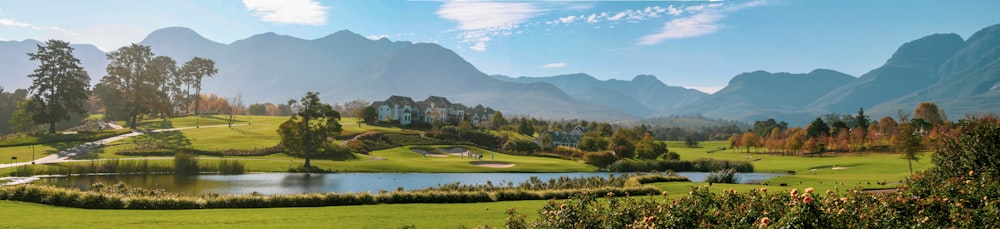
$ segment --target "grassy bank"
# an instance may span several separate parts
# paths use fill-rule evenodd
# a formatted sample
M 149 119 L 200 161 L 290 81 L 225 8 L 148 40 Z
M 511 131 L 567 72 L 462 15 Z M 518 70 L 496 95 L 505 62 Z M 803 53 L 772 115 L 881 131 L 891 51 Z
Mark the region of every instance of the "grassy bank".
M 520 212 L 535 212 L 547 201 L 518 201 L 460 204 L 393 204 L 304 208 L 234 209 L 168 210 L 155 211 L 145 210 L 93 210 L 59 207 L 11 201 L 0 201 L 0 215 L 4 216 L 3 223 L 4 227 L 19 228 L 75 228 L 83 226 L 90 228 L 291 228 L 393 228 L 405 225 L 413 225 L 419 228 L 434 228 L 485 225 L 501 228 L 506 217 L 505 212 L 507 208 L 516 208 Z

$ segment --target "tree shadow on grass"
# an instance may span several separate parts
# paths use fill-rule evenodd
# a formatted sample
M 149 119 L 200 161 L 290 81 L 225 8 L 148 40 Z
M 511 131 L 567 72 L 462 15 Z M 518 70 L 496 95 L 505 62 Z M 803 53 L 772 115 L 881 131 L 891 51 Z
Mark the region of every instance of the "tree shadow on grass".
M 229 120 L 227 116 L 229 115 L 225 115 L 222 117 L 211 115 L 203 115 L 201 118 L 217 120 L 222 121 L 228 123 Z M 234 118 L 236 119 L 232 122 L 235 124 L 242 123 L 246 123 L 246 120 L 242 120 L 238 119 L 241 117 L 238 115 Z
M 187 149 L 191 148 L 191 141 L 179 131 L 165 131 L 163 132 L 155 132 L 133 137 L 132 142 L 138 149 Z
M 156 118 L 154 119 L 150 119 L 144 120 L 139 123 L 136 128 L 142 130 L 148 131 L 150 130 L 175 128 L 170 119 L 163 120 L 165 119 Z

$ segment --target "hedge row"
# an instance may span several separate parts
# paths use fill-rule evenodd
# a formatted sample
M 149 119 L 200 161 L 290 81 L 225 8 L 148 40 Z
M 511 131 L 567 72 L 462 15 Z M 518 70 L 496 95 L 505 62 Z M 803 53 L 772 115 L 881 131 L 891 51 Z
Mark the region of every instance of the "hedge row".
M 581 192 L 613 193 L 617 195 L 639 195 L 660 194 L 660 190 L 654 187 L 614 188 L 578 189 L 533 191 L 523 190 L 511 190 L 467 192 L 430 191 L 422 192 L 392 192 L 379 194 L 363 193 L 323 193 L 262 196 L 258 194 L 242 195 L 213 195 L 191 196 L 158 192 L 141 192 L 101 189 L 97 191 L 83 191 L 52 186 L 24 184 L 20 185 L 0 187 L 0 200 L 9 200 L 38 203 L 42 204 L 90 209 L 191 209 L 301 207 L 384 204 L 403 203 L 465 203 L 524 200 L 564 199 Z

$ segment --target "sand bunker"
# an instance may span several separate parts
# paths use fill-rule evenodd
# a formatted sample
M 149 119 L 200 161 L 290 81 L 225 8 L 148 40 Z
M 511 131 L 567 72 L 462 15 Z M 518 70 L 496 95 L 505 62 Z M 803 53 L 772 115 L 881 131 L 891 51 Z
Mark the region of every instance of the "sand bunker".
M 447 155 L 443 155 L 439 154 L 431 153 L 421 149 L 411 149 L 411 151 L 418 154 L 422 154 L 427 156 L 436 157 L 447 157 Z
M 504 162 L 484 161 L 475 161 L 469 163 L 471 164 L 482 167 L 495 168 L 508 168 L 513 167 L 516 165 L 515 164 Z
M 850 167 L 833 167 L 830 169 L 835 170 L 839 170 L 852 168 Z

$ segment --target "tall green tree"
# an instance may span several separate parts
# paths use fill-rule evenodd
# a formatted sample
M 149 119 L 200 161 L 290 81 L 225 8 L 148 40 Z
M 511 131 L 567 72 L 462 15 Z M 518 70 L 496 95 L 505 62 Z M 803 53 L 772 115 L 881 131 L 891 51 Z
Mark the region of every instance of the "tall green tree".
M 375 107 L 370 106 L 366 106 L 362 111 L 361 114 L 361 118 L 368 124 L 375 124 L 378 120 L 378 113 Z
M 920 160 L 920 154 L 918 154 L 922 144 L 922 139 L 915 126 L 909 123 L 902 123 L 897 135 L 893 137 L 892 143 L 897 153 L 901 153 L 908 163 L 909 169 L 911 174 L 913 173 L 912 164 L 912 160 Z
M 31 92 L 31 101 L 26 107 L 32 111 L 31 119 L 38 123 L 48 123 L 48 133 L 55 133 L 55 124 L 60 121 L 69 120 L 72 114 L 83 114 L 87 112 L 84 103 L 89 98 L 89 86 L 90 78 L 80 63 L 79 59 L 73 56 L 73 49 L 68 42 L 57 40 L 48 40 L 44 46 L 37 45 L 38 50 L 34 53 L 28 53 L 29 59 L 40 62 L 39 66 L 28 77 L 32 79 Z
M 147 92 L 150 96 L 154 96 L 151 106 L 153 112 L 161 115 L 164 119 L 168 116 L 172 114 L 173 108 L 175 104 L 174 95 L 180 93 L 180 88 L 182 83 L 178 73 L 176 62 L 173 58 L 165 56 L 157 56 L 150 60 L 148 76 L 151 83 L 155 90 Z
M 491 118 L 492 126 L 493 129 L 499 129 L 503 126 L 507 124 L 507 120 L 506 120 L 503 115 L 500 111 L 496 111 L 492 114 Z
M 126 121 L 130 128 L 136 129 L 138 116 L 152 111 L 152 104 L 156 104 L 157 99 L 154 95 L 158 85 L 150 71 L 150 64 L 154 55 L 151 51 L 150 47 L 136 44 L 132 44 L 107 54 L 109 62 L 107 69 L 107 75 L 103 77 L 98 87 L 106 87 L 106 91 L 98 94 L 105 109 L 115 109 Z M 113 100 L 117 103 L 108 103 Z
M 535 132 L 534 128 L 533 123 L 532 121 L 526 119 L 522 119 L 522 120 L 519 124 L 517 130 L 518 133 L 528 136 L 533 136 Z
M 812 121 L 806 129 L 808 138 L 814 138 L 829 134 L 830 130 L 830 127 L 820 118 L 816 118 L 813 122 Z
M 310 155 L 320 146 L 337 135 L 342 129 L 338 122 L 341 115 L 328 104 L 321 102 L 317 92 L 307 92 L 307 94 L 298 101 L 291 100 L 287 103 L 293 110 L 292 116 L 285 122 L 280 125 L 278 131 L 281 138 L 281 144 L 285 149 L 294 153 L 300 153 L 304 155 L 305 159 L 304 168 L 311 168 L 311 160 Z
M 207 77 L 211 77 L 218 73 L 218 69 L 216 69 L 214 60 L 200 57 L 195 57 L 184 63 L 180 70 L 181 77 L 180 78 L 187 81 L 186 85 L 188 88 L 193 87 L 195 90 L 195 94 L 194 98 L 188 98 L 194 100 L 195 104 L 195 113 L 199 115 L 200 109 L 200 93 L 203 78 Z

